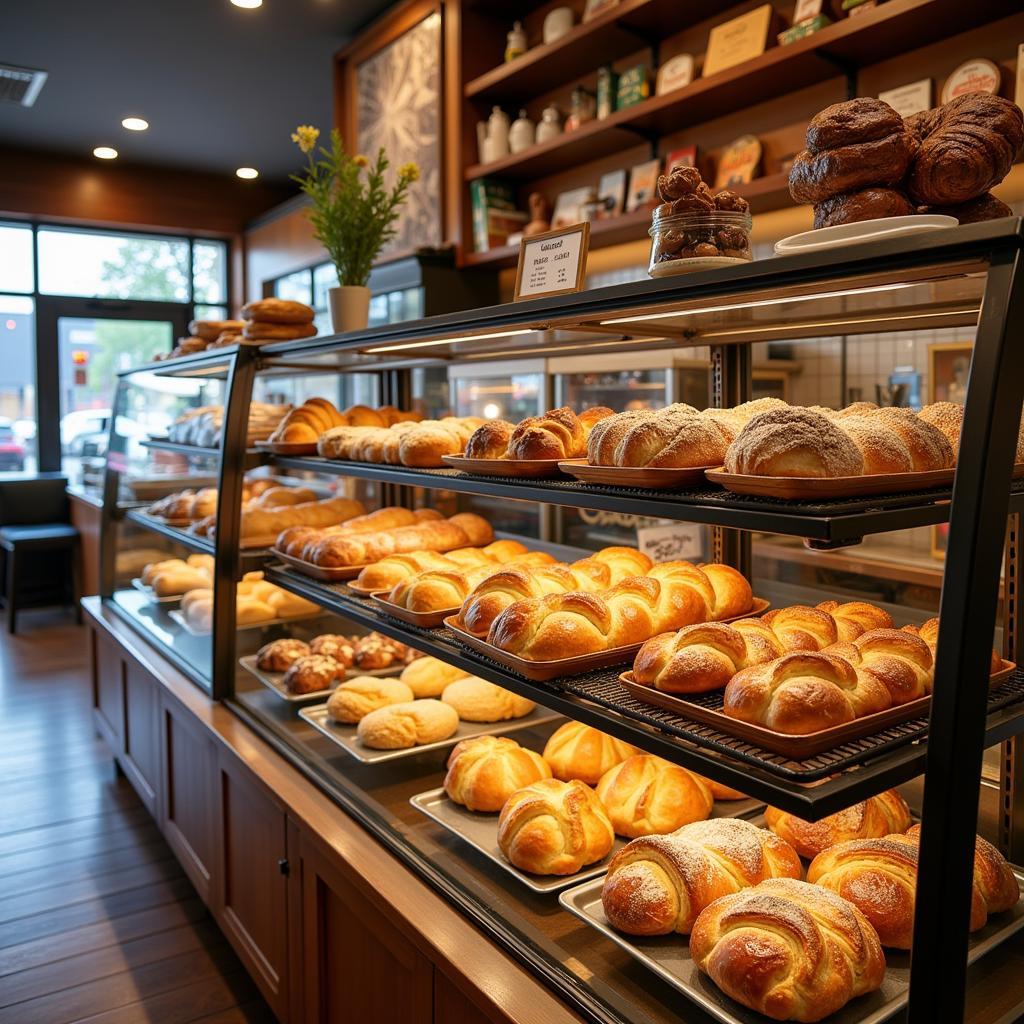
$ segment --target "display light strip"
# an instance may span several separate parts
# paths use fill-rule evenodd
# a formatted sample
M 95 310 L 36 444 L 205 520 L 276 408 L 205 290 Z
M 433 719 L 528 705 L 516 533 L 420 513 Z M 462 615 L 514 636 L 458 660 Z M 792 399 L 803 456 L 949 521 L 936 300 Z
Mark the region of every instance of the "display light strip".
M 370 348 L 363 350 L 364 354 L 378 354 L 402 351 L 410 349 L 431 346 L 447 343 L 466 342 L 531 334 L 537 331 L 532 328 L 511 330 L 445 338 L 436 338 L 425 341 L 406 342 Z

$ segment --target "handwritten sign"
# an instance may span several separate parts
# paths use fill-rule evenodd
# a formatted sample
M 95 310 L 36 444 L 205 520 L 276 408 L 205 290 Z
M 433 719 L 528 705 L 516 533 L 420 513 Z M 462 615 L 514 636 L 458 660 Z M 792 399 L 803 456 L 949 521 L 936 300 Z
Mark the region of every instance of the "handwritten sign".
M 582 290 L 586 268 L 586 261 L 589 243 L 590 224 L 585 222 L 524 238 L 521 243 L 514 296 L 515 300 L 541 296 L 567 294 Z
M 637 528 L 637 547 L 655 562 L 662 562 L 680 559 L 689 560 L 699 560 L 703 554 L 703 532 L 701 526 L 676 522 L 671 522 L 665 525 Z

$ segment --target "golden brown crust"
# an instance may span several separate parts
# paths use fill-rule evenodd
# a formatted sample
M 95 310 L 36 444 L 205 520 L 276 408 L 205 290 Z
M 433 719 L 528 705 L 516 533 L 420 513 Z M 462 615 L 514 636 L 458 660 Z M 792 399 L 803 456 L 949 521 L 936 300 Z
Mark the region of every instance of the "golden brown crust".
M 907 447 L 911 460 L 911 466 L 914 471 L 931 471 L 952 467 L 955 461 L 953 448 L 943 432 L 919 416 L 912 409 L 885 407 L 868 414 L 870 418 L 899 437 Z
M 885 977 L 885 960 L 875 931 L 859 910 L 830 891 L 792 878 L 776 878 L 720 899 L 700 913 L 690 937 L 690 952 L 697 967 L 711 978 L 721 990 L 741 1004 L 776 1020 L 817 1021 L 839 1010 L 854 997 L 879 989 Z
M 903 130 L 903 120 L 897 111 L 884 101 L 869 97 L 861 97 L 827 106 L 812 118 L 808 125 L 806 136 L 807 149 L 813 154 L 830 149 L 878 140 Z
M 271 642 L 261 647 L 257 653 L 257 667 L 265 671 L 285 672 L 299 659 L 311 653 L 309 645 L 299 639 L 291 638 L 282 638 Z
M 311 322 L 305 323 L 288 323 L 265 321 L 247 321 L 242 331 L 243 337 L 248 340 L 280 341 L 295 340 L 315 336 L 318 328 Z
M 481 812 L 499 812 L 512 794 L 535 782 L 551 777 L 550 769 L 542 757 L 534 751 L 522 747 L 514 740 L 506 737 L 480 736 L 460 741 L 448 757 L 444 788 L 450 799 L 472 811 Z
M 476 429 L 470 437 L 466 445 L 465 454 L 466 458 L 482 459 L 508 458 L 508 446 L 509 440 L 515 428 L 512 423 L 502 420 L 491 420 Z
M 542 755 L 550 768 L 554 778 L 564 781 L 577 780 L 595 786 L 607 771 L 627 758 L 639 752 L 636 748 L 596 729 L 577 722 L 566 722 L 548 739 Z
M 294 694 L 304 694 L 332 687 L 343 671 L 340 665 L 332 658 L 321 655 L 310 654 L 296 660 L 286 671 L 283 682 L 287 690 Z
M 835 195 L 815 204 L 813 225 L 815 229 L 879 218 L 914 215 L 916 209 L 903 192 L 894 188 L 870 187 L 860 191 Z
M 298 324 L 312 322 L 315 313 L 312 308 L 300 302 L 273 297 L 251 301 L 242 307 L 239 314 L 243 320 L 256 321 L 284 324 Z
M 199 337 L 210 343 L 218 341 L 223 333 L 237 334 L 242 331 L 244 324 L 243 320 L 192 320 L 189 324 L 189 330 L 191 335 Z
M 333 721 L 345 724 L 355 724 L 368 714 L 382 707 L 414 700 L 411 689 L 398 679 L 360 676 L 344 682 L 333 691 L 326 703 L 327 714 Z

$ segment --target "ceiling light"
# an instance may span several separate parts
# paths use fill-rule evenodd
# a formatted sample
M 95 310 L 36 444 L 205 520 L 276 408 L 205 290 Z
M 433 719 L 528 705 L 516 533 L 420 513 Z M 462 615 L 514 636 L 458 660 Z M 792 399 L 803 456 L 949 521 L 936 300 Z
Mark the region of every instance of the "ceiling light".
M 254 9 L 259 8 L 262 4 L 263 0 L 231 0 L 231 2 L 234 6 L 245 9 Z
M 94 156 L 100 159 L 107 160 L 112 160 L 118 157 L 118 151 L 112 147 L 106 146 L 101 146 L 94 148 L 93 153 Z
M 121 123 L 123 128 L 132 131 L 146 131 L 149 127 L 149 122 L 143 118 L 134 116 L 124 117 Z
M 250 167 L 240 167 L 235 172 L 237 177 L 248 180 L 256 179 L 258 177 L 259 173 L 257 169 Z

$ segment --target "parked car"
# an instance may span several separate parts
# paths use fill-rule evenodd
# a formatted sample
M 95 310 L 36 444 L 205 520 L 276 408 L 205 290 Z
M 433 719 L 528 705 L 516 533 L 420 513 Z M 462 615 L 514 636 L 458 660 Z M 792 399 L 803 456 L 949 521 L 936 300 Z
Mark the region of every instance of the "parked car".
M 10 471 L 22 471 L 25 467 L 25 459 L 26 451 L 23 443 L 19 440 L 14 431 L 10 420 L 0 420 L 0 469 Z

